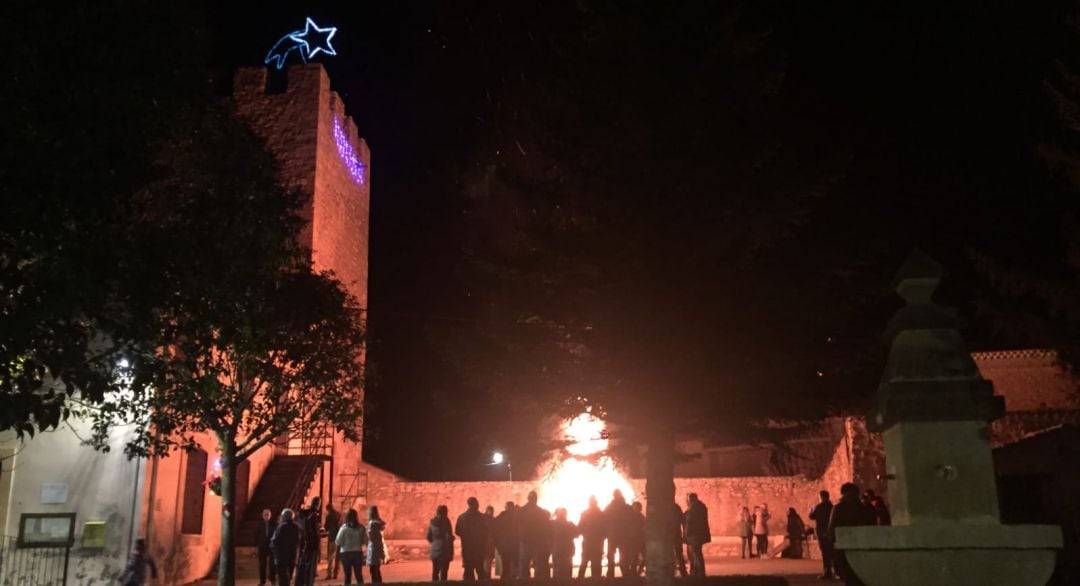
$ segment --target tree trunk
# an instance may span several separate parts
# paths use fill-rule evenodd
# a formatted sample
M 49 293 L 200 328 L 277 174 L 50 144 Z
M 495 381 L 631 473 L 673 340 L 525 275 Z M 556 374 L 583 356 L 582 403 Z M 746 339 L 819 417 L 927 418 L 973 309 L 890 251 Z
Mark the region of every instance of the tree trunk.
M 646 530 L 646 583 L 650 586 L 669 586 L 673 583 L 674 565 L 674 534 L 673 504 L 675 500 L 674 475 L 674 440 L 672 434 L 666 430 L 657 430 L 649 440 L 647 458 L 646 491 L 647 505 Z
M 235 518 L 234 503 L 236 491 L 236 484 L 235 438 L 231 433 L 219 434 L 219 440 L 221 452 L 221 534 L 217 585 L 222 586 L 233 586 L 235 582 L 235 572 L 234 525 Z

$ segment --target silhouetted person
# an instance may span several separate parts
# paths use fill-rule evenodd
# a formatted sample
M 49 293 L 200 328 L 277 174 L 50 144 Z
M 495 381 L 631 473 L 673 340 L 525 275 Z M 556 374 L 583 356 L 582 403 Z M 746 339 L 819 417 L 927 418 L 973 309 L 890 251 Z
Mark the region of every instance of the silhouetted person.
M 157 579 L 157 570 L 156 565 L 152 559 L 148 556 L 146 540 L 142 538 L 138 538 L 135 542 L 126 564 L 125 568 L 121 576 L 121 581 L 124 586 L 143 586 L 146 582 L 146 571 L 148 567 L 152 578 Z
M 518 562 L 520 551 L 519 533 L 516 521 L 516 504 L 508 501 L 505 505 L 504 511 L 497 516 L 493 523 L 493 532 L 495 545 L 502 563 L 502 571 L 501 578 L 507 581 L 518 576 Z
M 527 495 L 527 503 L 517 511 L 517 521 L 519 533 L 520 550 L 519 563 L 519 578 L 529 578 L 531 567 L 536 578 L 550 578 L 550 570 L 548 562 L 551 536 L 550 513 L 537 505 L 538 496 L 534 490 Z
M 276 527 L 271 538 L 271 546 L 274 556 L 274 562 L 278 576 L 278 586 L 290 586 L 294 572 L 296 568 L 298 555 L 303 542 L 303 531 L 294 521 L 294 513 L 291 509 L 285 508 L 280 515 L 280 522 Z
M 426 538 L 430 545 L 429 556 L 432 563 L 432 581 L 448 581 L 448 570 L 454 554 L 454 536 L 448 516 L 448 509 L 446 505 L 438 505 L 436 513 L 429 523 Z
M 789 508 L 787 516 L 787 525 L 786 530 L 788 545 L 782 553 L 782 558 L 799 559 L 803 558 L 802 551 L 802 544 L 805 534 L 805 524 L 794 508 Z
M 697 493 L 689 493 L 688 498 L 688 506 L 685 516 L 684 531 L 690 559 L 690 573 L 692 577 L 702 577 L 706 576 L 703 549 L 704 544 L 711 542 L 711 532 L 708 521 L 708 509 L 698 498 Z
M 670 522 L 673 542 L 675 566 L 675 570 L 680 577 L 687 577 L 688 574 L 686 560 L 684 552 L 685 539 L 683 533 L 683 524 L 684 512 L 676 502 L 672 502 L 672 510 Z
M 754 520 L 754 532 L 757 548 L 757 556 L 765 559 L 768 555 L 768 540 L 769 530 L 768 523 L 771 518 L 771 515 L 768 510 L 767 504 L 764 504 L 759 507 L 755 507 Z
M 870 525 L 874 525 L 874 514 L 871 508 L 860 501 L 858 487 L 853 483 L 845 483 L 841 488 L 841 499 L 834 507 L 831 514 L 829 526 L 829 538 L 835 545 L 836 529 L 840 527 Z M 834 548 L 834 564 L 837 574 L 849 586 L 857 586 L 862 584 L 861 580 L 855 575 L 847 561 L 845 552 Z
M 341 564 L 344 568 L 344 586 L 351 586 L 351 578 L 354 574 L 358 584 L 363 584 L 363 576 L 362 571 L 363 563 L 364 547 L 367 543 L 367 535 L 366 530 L 359 520 L 357 510 L 349 509 L 345 516 L 345 522 L 333 536 L 328 535 L 328 539 L 338 547 Z
M 587 567 L 592 566 L 590 577 L 598 577 L 602 576 L 601 562 L 603 557 L 604 541 L 607 533 L 603 511 L 599 508 L 596 496 L 590 496 L 587 509 L 583 512 L 579 521 L 578 527 L 583 538 L 582 543 L 582 556 L 578 574 L 578 578 L 584 578 Z
M 636 500 L 632 505 L 628 525 L 631 531 L 626 540 L 626 554 L 628 562 L 629 575 L 634 576 L 640 575 L 644 569 L 644 559 L 646 543 L 645 526 L 645 517 L 642 504 Z
M 373 583 L 382 583 L 381 566 L 386 555 L 385 544 L 383 538 L 383 532 L 387 524 L 381 518 L 377 506 L 370 506 L 368 512 L 368 526 L 367 530 L 369 542 L 369 546 L 367 552 L 367 563 L 371 577 Z
M 317 496 L 312 498 L 309 507 L 300 512 L 300 524 L 304 537 L 301 544 L 301 550 L 296 572 L 296 586 L 314 586 L 316 571 L 320 555 L 321 503 L 321 499 Z
M 573 570 L 573 559 L 575 552 L 575 546 L 574 541 L 580 533 L 577 526 L 567 519 L 567 509 L 560 507 L 555 510 L 555 519 L 552 523 L 552 557 L 555 580 L 568 580 L 572 578 Z
M 863 501 L 874 513 L 875 524 L 879 526 L 887 526 L 891 525 L 891 515 L 887 506 L 883 498 L 875 494 L 873 490 L 867 489 L 864 494 Z
M 477 580 L 481 578 L 483 573 L 483 563 L 485 547 L 488 536 L 488 527 L 487 522 L 480 510 L 478 500 L 474 497 L 468 497 L 467 502 L 467 510 L 458 517 L 455 526 L 455 533 L 461 541 L 462 558 L 464 571 L 463 579 L 467 581 Z
M 269 584 L 275 584 L 277 579 L 270 542 L 277 524 L 270 509 L 263 509 L 261 519 L 256 528 L 254 537 L 257 549 L 257 554 L 259 581 L 259 586 L 264 586 L 269 578 Z
M 339 563 L 338 556 L 338 547 L 335 542 L 335 538 L 341 525 L 340 514 L 336 511 L 332 505 L 328 503 L 326 506 L 326 516 L 323 524 L 327 538 L 327 571 L 326 580 L 337 579 Z
M 605 524 L 607 531 L 608 544 L 607 549 L 607 561 L 608 565 L 607 574 L 609 578 L 614 577 L 616 552 L 618 552 L 619 561 L 618 565 L 624 577 L 631 575 L 631 564 L 627 554 L 628 540 L 633 530 L 633 524 L 632 511 L 621 490 L 615 489 L 612 500 L 604 510 Z
M 482 569 L 482 578 L 486 580 L 490 580 L 492 576 L 495 555 L 494 532 L 494 507 L 489 505 L 485 509 L 483 517 L 486 525 L 484 551 Z
M 737 532 L 741 540 L 740 551 L 741 558 L 745 559 L 754 557 L 753 542 L 753 529 L 754 519 L 747 506 L 742 506 L 737 523 Z
M 811 509 L 809 517 L 815 524 L 815 534 L 818 540 L 822 559 L 823 573 L 819 578 L 826 579 L 833 577 L 834 560 L 833 551 L 833 543 L 828 530 L 833 509 L 829 492 L 824 490 L 819 492 L 820 502 Z

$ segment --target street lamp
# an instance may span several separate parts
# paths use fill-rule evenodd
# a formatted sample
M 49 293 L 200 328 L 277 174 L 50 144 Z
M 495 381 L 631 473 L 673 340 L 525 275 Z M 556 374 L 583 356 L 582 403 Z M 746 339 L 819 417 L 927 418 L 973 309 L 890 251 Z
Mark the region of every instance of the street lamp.
M 496 466 L 501 465 L 505 463 L 508 473 L 508 480 L 512 482 L 512 468 L 510 463 L 502 452 L 496 451 L 492 455 L 491 462 L 487 465 L 492 466 Z

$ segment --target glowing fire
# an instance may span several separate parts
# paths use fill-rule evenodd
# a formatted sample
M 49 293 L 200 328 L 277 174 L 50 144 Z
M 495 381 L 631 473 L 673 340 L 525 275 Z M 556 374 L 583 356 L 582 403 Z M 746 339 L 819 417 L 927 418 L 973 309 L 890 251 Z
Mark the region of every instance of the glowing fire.
M 596 496 L 601 509 L 609 505 L 614 490 L 621 490 L 628 502 L 633 502 L 634 492 L 628 480 L 619 472 L 610 456 L 604 454 L 610 442 L 603 435 L 605 425 L 603 421 L 588 413 L 583 413 L 566 423 L 563 428 L 566 439 L 571 443 L 565 448 L 565 454 L 556 455 L 551 472 L 542 479 L 538 494 L 540 506 L 551 511 L 559 507 L 567 508 L 569 521 L 578 523 L 581 513 L 587 508 L 589 496 Z

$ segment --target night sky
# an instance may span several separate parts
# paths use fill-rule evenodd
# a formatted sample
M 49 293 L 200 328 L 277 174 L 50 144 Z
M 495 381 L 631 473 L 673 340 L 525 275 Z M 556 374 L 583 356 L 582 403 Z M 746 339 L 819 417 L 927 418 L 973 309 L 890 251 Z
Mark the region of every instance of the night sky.
M 888 290 L 891 275 L 911 246 L 922 246 L 950 269 L 951 279 L 941 294 L 968 319 L 967 337 L 974 350 L 1025 343 L 995 331 L 975 310 L 986 285 L 972 267 L 972 252 L 987 252 L 1012 262 L 1053 270 L 1062 195 L 1034 155 L 1036 145 L 1053 131 L 1054 119 L 1042 87 L 1055 62 L 1073 51 L 1064 28 L 1069 2 L 823 3 L 743 2 L 737 14 L 753 30 L 768 30 L 769 51 L 785 64 L 780 101 L 785 120 L 849 154 L 845 173 L 786 247 L 764 259 L 757 306 L 751 313 L 763 326 L 739 331 L 740 343 L 777 364 L 771 384 L 825 391 L 812 360 L 852 361 L 856 345 L 872 344 L 898 303 Z M 470 238 L 462 176 L 484 158 L 514 156 L 514 137 L 501 133 L 488 116 L 493 101 L 528 99 L 508 94 L 508 81 L 526 76 L 541 85 L 559 62 L 544 39 L 572 33 L 580 21 L 574 2 L 361 2 L 235 4 L 219 17 L 222 63 L 231 66 L 259 64 L 273 41 L 311 16 L 321 25 L 337 26 L 336 57 L 320 59 L 373 152 L 369 332 L 370 385 L 365 459 L 414 479 L 484 478 L 493 472 L 483 466 L 492 448 L 515 442 L 508 429 L 527 436 L 535 420 L 477 424 L 507 411 L 475 390 L 440 347 L 439 331 L 472 327 L 484 302 L 461 280 L 463 243 Z M 850 283 L 861 298 L 845 322 L 822 325 L 806 315 L 793 315 L 788 298 L 817 276 L 855 265 L 859 274 Z M 866 370 L 836 380 L 845 397 L 870 394 L 881 364 L 871 362 Z M 671 68 L 662 45 L 640 68 Z M 672 94 L 669 107 L 678 108 L 683 96 Z

